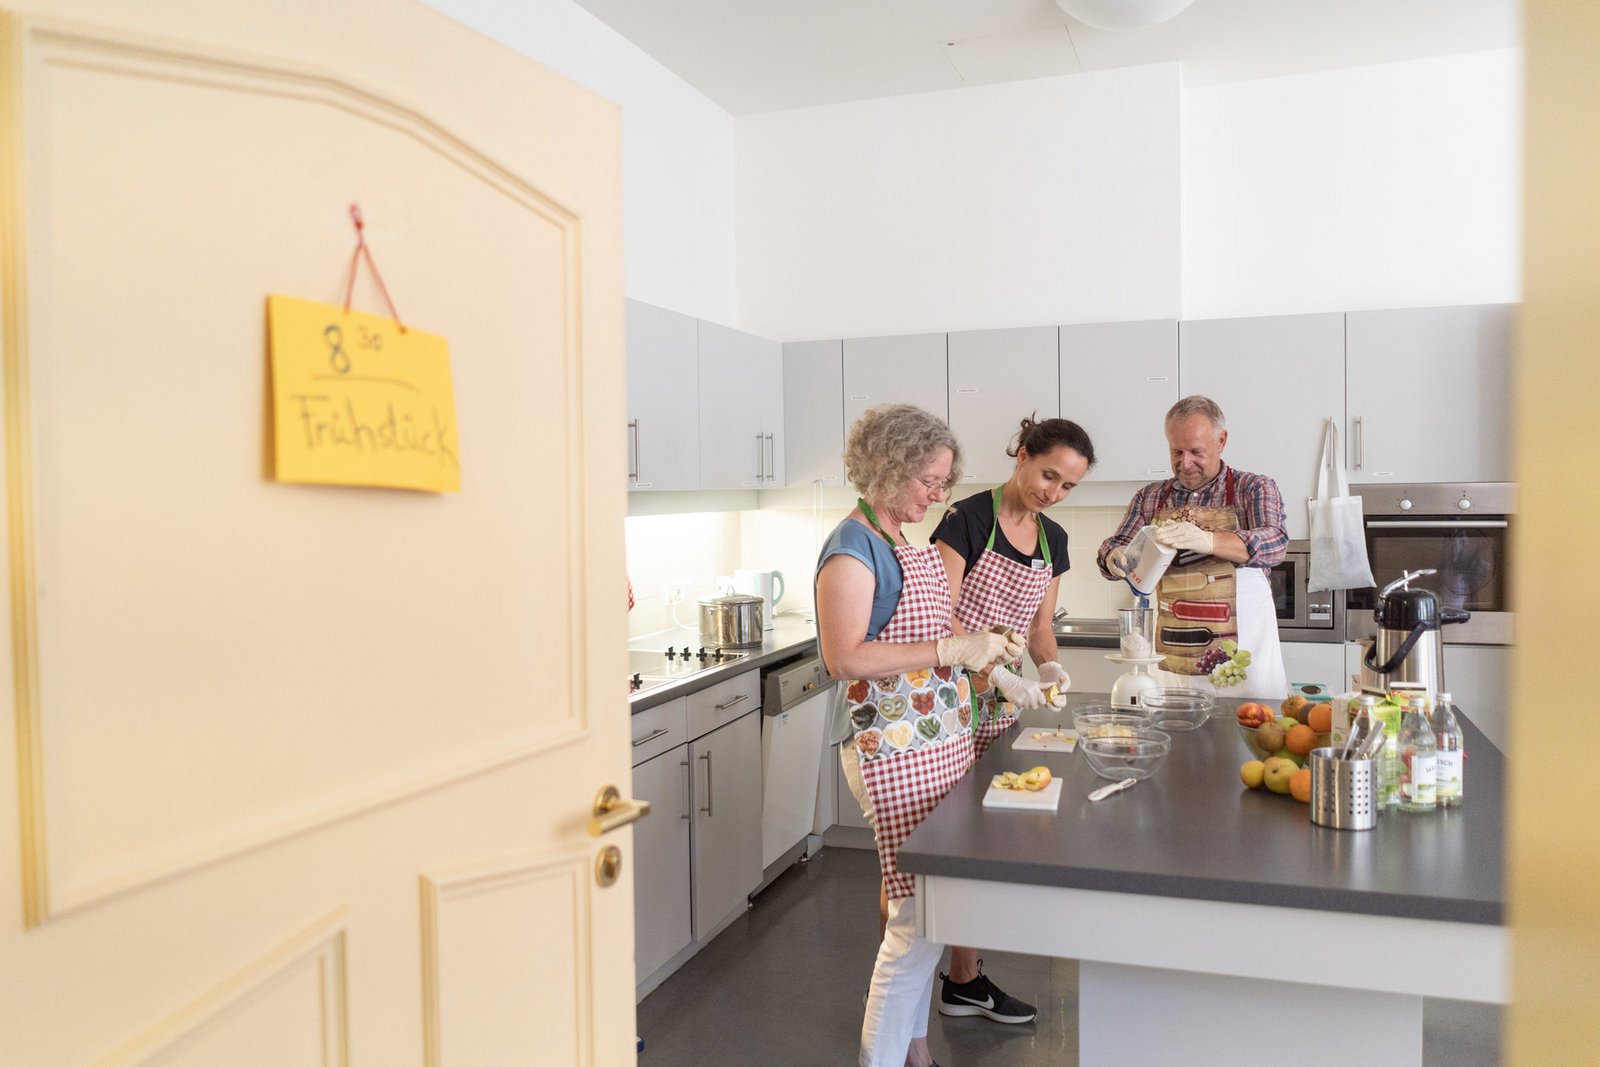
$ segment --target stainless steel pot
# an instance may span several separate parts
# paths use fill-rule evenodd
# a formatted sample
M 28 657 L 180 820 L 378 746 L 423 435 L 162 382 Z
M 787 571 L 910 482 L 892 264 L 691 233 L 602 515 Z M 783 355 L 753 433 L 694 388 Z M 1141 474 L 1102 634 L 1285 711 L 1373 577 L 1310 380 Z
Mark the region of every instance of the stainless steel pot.
M 759 596 L 732 594 L 699 600 L 699 631 L 701 640 L 708 645 L 719 647 L 757 647 L 763 643 L 763 598 Z

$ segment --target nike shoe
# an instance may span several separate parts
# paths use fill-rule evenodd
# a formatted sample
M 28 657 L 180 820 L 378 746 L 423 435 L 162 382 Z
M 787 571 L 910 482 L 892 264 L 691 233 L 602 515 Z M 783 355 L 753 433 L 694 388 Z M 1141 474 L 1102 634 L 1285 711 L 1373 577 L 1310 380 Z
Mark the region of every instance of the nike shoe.
M 953 983 L 945 973 L 940 972 L 941 986 L 939 1013 L 949 1016 L 968 1016 L 981 1015 L 1000 1023 L 1017 1024 L 1031 1022 L 1036 1016 L 1037 1008 L 1005 993 L 982 973 L 982 960 L 979 959 L 979 976 L 971 981 L 961 984 Z

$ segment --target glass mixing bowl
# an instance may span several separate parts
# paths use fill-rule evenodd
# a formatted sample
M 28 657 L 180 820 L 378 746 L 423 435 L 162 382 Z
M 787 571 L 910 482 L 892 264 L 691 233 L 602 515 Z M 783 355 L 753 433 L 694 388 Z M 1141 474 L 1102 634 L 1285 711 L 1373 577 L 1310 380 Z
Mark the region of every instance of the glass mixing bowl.
M 1116 781 L 1128 778 L 1145 779 L 1153 775 L 1170 751 L 1171 739 L 1167 733 L 1148 727 L 1135 727 L 1127 734 L 1080 737 L 1078 744 L 1090 766 L 1101 777 Z
M 1158 687 L 1144 690 L 1138 694 L 1139 705 L 1149 714 L 1152 725 L 1165 731 L 1194 731 L 1208 720 L 1215 705 L 1213 695 L 1200 690 L 1176 687 Z

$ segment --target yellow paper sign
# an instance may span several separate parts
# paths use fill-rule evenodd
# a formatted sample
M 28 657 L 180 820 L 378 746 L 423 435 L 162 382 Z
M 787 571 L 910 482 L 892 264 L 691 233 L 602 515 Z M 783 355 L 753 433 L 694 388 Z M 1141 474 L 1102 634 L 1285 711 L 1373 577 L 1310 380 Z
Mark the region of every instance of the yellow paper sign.
M 394 319 L 280 295 L 270 295 L 268 302 L 273 399 L 275 479 L 286 482 L 378 486 L 442 492 L 459 492 L 460 463 L 447 340 L 408 326 L 403 332 Z

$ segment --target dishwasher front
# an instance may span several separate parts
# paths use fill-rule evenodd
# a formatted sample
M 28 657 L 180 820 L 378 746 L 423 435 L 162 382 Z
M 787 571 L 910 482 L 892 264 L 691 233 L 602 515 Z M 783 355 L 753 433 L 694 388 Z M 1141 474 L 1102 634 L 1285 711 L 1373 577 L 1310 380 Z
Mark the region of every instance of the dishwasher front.
M 820 659 L 813 654 L 772 669 L 764 673 L 762 731 L 763 811 L 762 822 L 763 866 L 767 873 L 763 885 L 805 853 L 805 842 L 813 827 L 824 741 L 835 684 L 824 672 Z

